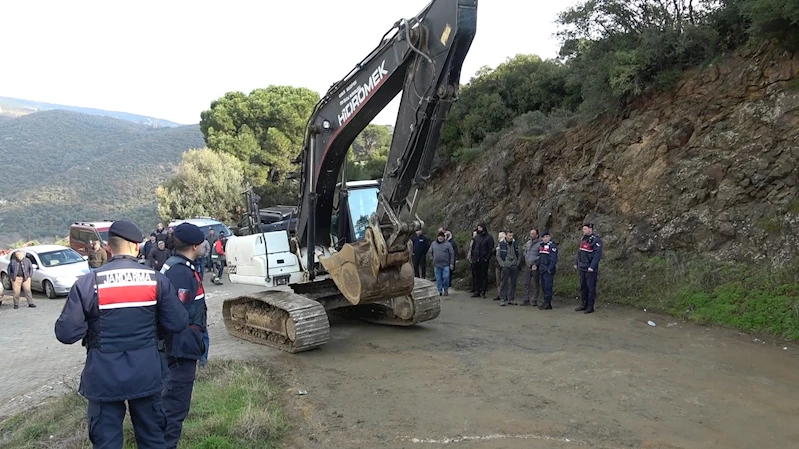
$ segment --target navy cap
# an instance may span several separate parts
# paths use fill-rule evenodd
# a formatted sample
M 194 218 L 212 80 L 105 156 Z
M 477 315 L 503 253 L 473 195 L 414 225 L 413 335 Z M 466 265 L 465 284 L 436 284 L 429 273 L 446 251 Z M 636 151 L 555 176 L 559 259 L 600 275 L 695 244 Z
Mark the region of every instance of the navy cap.
M 548 230 L 546 230 L 540 235 L 543 236 L 541 237 L 546 236 L 550 235 Z
M 109 229 L 109 237 L 116 236 L 133 243 L 140 243 L 142 239 L 142 233 L 136 225 L 132 221 L 114 221 Z
M 594 223 L 592 222 L 587 222 L 583 224 L 584 227 L 588 227 L 592 229 L 594 228 Z
M 182 223 L 173 230 L 174 237 L 190 245 L 200 245 L 205 239 L 204 233 L 198 226 L 188 223 Z

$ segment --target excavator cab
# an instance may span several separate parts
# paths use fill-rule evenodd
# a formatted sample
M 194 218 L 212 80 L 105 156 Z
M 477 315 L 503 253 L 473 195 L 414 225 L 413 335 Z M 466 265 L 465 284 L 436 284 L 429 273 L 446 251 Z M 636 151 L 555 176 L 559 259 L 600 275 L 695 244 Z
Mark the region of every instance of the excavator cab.
M 333 212 L 331 222 L 331 241 L 336 249 L 340 249 L 344 243 L 354 243 L 365 239 L 370 216 L 376 212 L 378 203 L 379 187 L 378 181 L 369 180 L 365 181 L 351 181 L 344 184 L 338 183 L 336 187 Z

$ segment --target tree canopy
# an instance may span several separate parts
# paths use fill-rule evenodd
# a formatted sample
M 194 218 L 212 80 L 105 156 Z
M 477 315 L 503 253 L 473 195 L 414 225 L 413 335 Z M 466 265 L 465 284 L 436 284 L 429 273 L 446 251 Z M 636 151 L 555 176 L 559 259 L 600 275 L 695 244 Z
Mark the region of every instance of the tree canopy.
M 248 96 L 241 92 L 230 92 L 211 103 L 210 109 L 201 113 L 200 127 L 208 148 L 227 153 L 246 163 L 244 167 L 246 179 L 256 186 L 262 186 L 269 182 L 275 183 L 283 181 L 285 177 L 293 168 L 291 162 L 301 150 L 305 134 L 306 123 L 320 97 L 317 93 L 307 88 L 272 85 L 266 88 L 255 89 Z
M 162 220 L 167 221 L 177 218 L 185 218 L 199 216 L 210 216 L 220 220 L 229 222 L 239 218 L 234 212 L 236 206 L 241 204 L 241 196 L 244 189 L 244 171 L 242 162 L 229 154 L 205 148 L 203 149 L 192 149 L 184 153 L 181 161 L 176 169 L 174 177 L 158 186 L 156 193 L 158 204 L 158 213 Z

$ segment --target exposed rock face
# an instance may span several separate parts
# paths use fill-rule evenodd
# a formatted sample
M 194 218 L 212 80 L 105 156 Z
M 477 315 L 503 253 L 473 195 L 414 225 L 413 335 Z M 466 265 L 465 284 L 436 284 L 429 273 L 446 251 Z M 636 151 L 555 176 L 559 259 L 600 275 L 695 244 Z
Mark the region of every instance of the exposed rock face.
M 526 234 L 530 227 L 548 228 L 559 241 L 576 237 L 581 223 L 587 219 L 597 223 L 597 232 L 616 256 L 667 249 L 691 250 L 734 260 L 767 260 L 779 265 L 799 251 L 799 179 L 796 168 L 799 155 L 799 56 L 764 47 L 739 54 L 721 63 L 686 73 L 674 90 L 638 100 L 622 118 L 600 118 L 543 141 L 509 136 L 472 164 L 441 174 L 424 194 L 444 212 L 444 223 L 455 230 L 470 230 L 476 223 L 485 219 L 492 234 L 503 228 Z

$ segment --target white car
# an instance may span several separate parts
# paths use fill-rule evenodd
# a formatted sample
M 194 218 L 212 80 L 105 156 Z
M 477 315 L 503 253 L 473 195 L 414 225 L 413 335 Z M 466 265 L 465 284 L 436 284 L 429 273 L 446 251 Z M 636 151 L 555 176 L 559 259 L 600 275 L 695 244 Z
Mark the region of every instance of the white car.
M 91 272 L 87 261 L 76 251 L 68 247 L 57 245 L 37 245 L 18 249 L 25 253 L 25 257 L 32 262 L 31 290 L 44 292 L 47 297 L 52 299 L 60 295 L 67 295 L 78 277 Z M 10 258 L 14 256 L 14 250 L 11 253 L 0 257 L 0 279 L 5 290 L 12 290 L 11 281 L 8 272 Z

